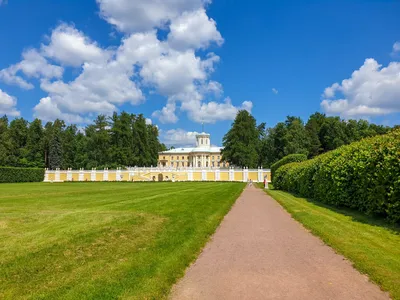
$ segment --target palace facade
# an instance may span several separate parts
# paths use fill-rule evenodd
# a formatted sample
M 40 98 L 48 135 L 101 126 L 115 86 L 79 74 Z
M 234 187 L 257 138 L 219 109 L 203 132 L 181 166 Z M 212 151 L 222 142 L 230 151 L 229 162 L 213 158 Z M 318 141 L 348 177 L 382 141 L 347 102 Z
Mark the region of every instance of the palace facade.
M 228 163 L 223 162 L 222 159 L 221 151 L 223 148 L 219 147 L 215 147 L 211 146 L 210 139 L 210 134 L 204 132 L 196 135 L 196 147 L 190 148 L 177 148 L 162 152 L 159 153 L 158 167 L 164 167 L 181 168 L 185 167 L 206 168 L 221 168 L 228 167 Z

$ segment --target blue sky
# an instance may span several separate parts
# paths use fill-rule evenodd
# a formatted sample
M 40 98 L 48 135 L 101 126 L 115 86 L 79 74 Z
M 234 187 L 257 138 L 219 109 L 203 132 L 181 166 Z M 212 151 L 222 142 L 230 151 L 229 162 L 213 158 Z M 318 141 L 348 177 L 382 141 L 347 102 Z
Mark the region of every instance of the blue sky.
M 109 114 L 115 110 L 142 113 L 161 129 L 161 139 L 169 144 L 186 145 L 193 141 L 193 132 L 201 130 L 201 122 L 205 121 L 205 129 L 212 134 L 212 143 L 219 145 L 238 109 L 249 109 L 257 120 L 271 126 L 291 115 L 299 116 L 306 120 L 311 113 L 318 111 L 347 118 L 365 118 L 378 123 L 392 125 L 400 123 L 400 1 L 289 1 L 167 0 L 161 5 L 155 0 L 40 0 L 36 1 L 20 0 L 0 1 L 0 36 L 1 44 L 0 67 L 0 114 L 6 113 L 12 117 L 21 116 L 29 120 L 38 117 L 48 121 L 60 118 L 83 126 L 100 113 Z

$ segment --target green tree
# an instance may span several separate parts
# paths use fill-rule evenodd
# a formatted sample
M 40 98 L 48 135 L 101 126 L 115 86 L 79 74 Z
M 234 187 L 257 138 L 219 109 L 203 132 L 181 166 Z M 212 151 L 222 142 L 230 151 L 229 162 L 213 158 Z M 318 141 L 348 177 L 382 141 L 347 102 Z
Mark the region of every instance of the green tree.
M 63 153 L 62 148 L 62 140 L 61 136 L 62 134 L 61 127 L 56 125 L 55 125 L 52 131 L 52 136 L 50 141 L 49 150 L 49 168 L 52 169 L 61 168 L 62 164 Z
M 26 145 L 27 141 L 28 133 L 28 123 L 25 119 L 21 118 L 17 118 L 10 122 L 9 130 L 8 130 L 10 142 L 10 146 L 9 159 L 8 158 L 9 165 L 17 167 L 24 167 L 28 166 L 27 153 Z
M 5 166 L 9 165 L 9 158 L 10 154 L 11 142 L 9 136 L 8 120 L 7 116 L 4 116 L 0 118 L 0 166 Z
M 38 167 L 42 168 L 45 166 L 45 162 L 43 154 L 44 132 L 41 120 L 40 119 L 36 119 L 30 123 L 27 136 L 27 145 L 26 145 L 28 165 L 32 167 Z
M 222 152 L 222 159 L 231 165 L 241 167 L 256 168 L 259 161 L 259 139 L 260 133 L 254 117 L 250 113 L 245 110 L 242 110 L 238 112 L 230 130 L 225 135 L 223 139 L 223 144 L 224 148 Z
M 298 117 L 288 116 L 285 125 L 287 129 L 284 138 L 284 152 L 285 156 L 291 154 L 308 154 L 308 148 L 309 140 L 307 135 L 307 131 L 305 129 L 303 121 Z
M 316 112 L 310 116 L 307 123 L 305 127 L 307 133 L 308 139 L 308 148 L 309 158 L 311 158 L 322 153 L 323 149 L 320 140 L 319 136 L 320 130 L 326 118 L 325 114 L 322 114 L 318 112 Z

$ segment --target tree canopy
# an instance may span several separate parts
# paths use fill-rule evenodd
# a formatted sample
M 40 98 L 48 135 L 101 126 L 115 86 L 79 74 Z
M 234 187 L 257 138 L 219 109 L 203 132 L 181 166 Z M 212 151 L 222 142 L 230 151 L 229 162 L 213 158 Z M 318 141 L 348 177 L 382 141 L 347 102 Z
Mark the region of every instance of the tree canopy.
M 42 121 L 38 119 L 29 122 L 22 118 L 16 118 L 10 122 L 6 116 L 0 118 L 0 166 L 29 167 L 47 167 L 51 169 L 60 168 L 64 169 L 71 168 L 77 169 L 82 168 L 86 169 L 107 167 L 111 168 L 131 166 L 157 166 L 158 152 L 167 148 L 159 142 L 159 132 L 156 126 L 147 124 L 143 115 L 136 115 L 123 112 L 119 114 L 115 112 L 110 118 L 100 114 L 94 121 L 85 128 L 79 129 L 77 125 L 72 124 L 67 126 L 64 121 L 58 119 L 53 122 L 48 122 L 43 126 Z

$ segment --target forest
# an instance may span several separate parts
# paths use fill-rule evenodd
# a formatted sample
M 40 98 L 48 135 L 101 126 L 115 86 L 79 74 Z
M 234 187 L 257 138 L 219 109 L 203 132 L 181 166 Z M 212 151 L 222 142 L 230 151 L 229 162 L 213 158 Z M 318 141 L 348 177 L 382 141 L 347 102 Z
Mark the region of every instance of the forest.
M 6 115 L 0 118 L 0 166 L 19 167 L 33 167 L 54 169 L 59 168 L 64 169 L 71 168 L 75 169 L 110 168 L 133 166 L 157 166 L 158 152 L 166 150 L 166 146 L 159 141 L 159 132 L 156 125 L 146 124 L 146 120 L 142 114 L 137 115 L 121 112 L 115 113 L 110 117 L 101 114 L 90 124 L 84 128 L 58 120 L 44 124 L 39 118 L 29 122 L 21 117 L 9 121 Z M 234 166 L 256 168 L 260 166 L 269 167 L 275 162 L 287 155 L 300 153 L 312 157 L 365 138 L 383 134 L 391 131 L 391 127 L 373 124 L 365 120 L 344 120 L 338 117 L 331 117 L 318 112 L 311 115 L 305 124 L 300 117 L 288 116 L 284 122 L 278 122 L 275 127 L 267 128 L 265 123 L 258 124 L 254 117 L 245 110 L 238 112 L 230 130 L 225 135 L 223 141 L 223 159 Z
M 44 124 L 39 118 L 29 122 L 22 118 L 15 118 L 10 123 L 6 115 L 0 118 L 0 166 L 21 167 L 31 167 L 55 169 L 59 168 L 64 169 L 71 168 L 76 169 L 83 168 L 87 169 L 96 168 L 112 168 L 130 166 L 157 166 L 158 152 L 166 149 L 164 145 L 160 143 L 158 129 L 155 125 L 147 124 L 143 115 L 137 115 L 121 112 L 120 114 L 114 113 L 110 118 L 100 114 L 92 123 L 82 130 L 75 125 L 68 125 L 62 120 L 57 120 Z
M 223 142 L 223 159 L 236 166 L 243 166 L 254 168 L 261 166 L 265 167 L 269 167 L 277 161 L 290 154 L 304 154 L 311 158 L 339 147 L 365 138 L 385 134 L 393 129 L 387 126 L 373 124 L 365 120 L 345 120 L 338 117 L 327 116 L 318 112 L 311 115 L 305 124 L 301 118 L 292 116 L 288 116 L 284 122 L 279 122 L 273 127 L 267 129 L 265 123 L 258 124 L 255 118 L 246 111 L 240 111 L 237 115 L 233 123 L 231 128 L 224 137 Z

